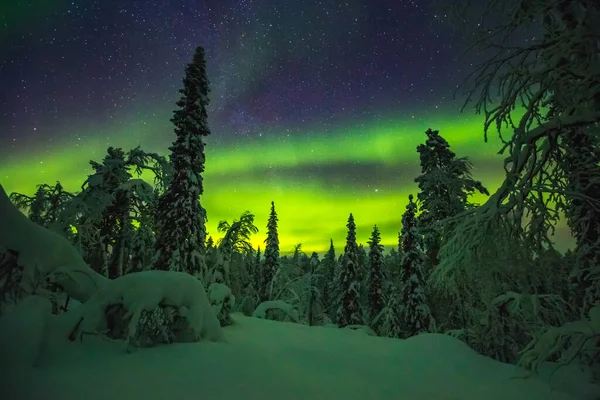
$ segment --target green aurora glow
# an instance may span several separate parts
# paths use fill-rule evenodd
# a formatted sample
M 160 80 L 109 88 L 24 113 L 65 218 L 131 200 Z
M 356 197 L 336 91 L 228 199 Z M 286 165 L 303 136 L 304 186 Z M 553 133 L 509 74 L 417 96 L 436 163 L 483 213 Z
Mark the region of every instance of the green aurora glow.
M 468 156 L 476 167 L 472 174 L 492 191 L 498 187 L 503 177 L 502 156 L 497 155 L 498 142 L 484 143 L 481 118 L 462 116 L 453 117 L 393 119 L 376 121 L 340 128 L 334 133 L 314 130 L 286 139 L 274 139 L 268 135 L 226 144 L 219 144 L 217 131 L 207 141 L 207 157 L 204 185 L 205 192 L 201 200 L 208 213 L 207 229 L 214 237 L 218 236 L 216 225 L 221 219 L 231 221 L 247 209 L 254 213 L 259 232 L 253 239 L 253 245 L 263 247 L 270 201 L 274 201 L 279 218 L 279 238 L 282 253 L 290 252 L 295 243 L 302 243 L 304 252 L 324 251 L 331 237 L 339 253 L 343 250 L 346 232 L 345 226 L 349 213 L 353 213 L 357 224 L 357 239 L 365 244 L 375 223 L 381 228 L 383 243 L 388 249 L 396 245 L 401 218 L 409 194 L 418 192 L 413 179 L 419 173 L 417 145 L 422 142 L 426 128 L 439 129 L 459 157 Z M 157 117 L 147 125 L 112 126 L 78 133 L 83 137 L 112 137 L 111 141 L 83 139 L 78 147 L 58 144 L 52 149 L 11 156 L 0 163 L 0 181 L 8 192 L 33 193 L 37 184 L 59 181 L 70 191 L 77 191 L 91 170 L 89 159 L 100 161 L 109 145 L 126 149 L 141 145 L 145 150 L 163 153 L 174 136 L 161 119 Z M 348 181 L 348 170 L 357 172 L 357 180 Z M 568 234 L 561 228 L 558 240 L 564 242 Z M 157 131 L 162 133 L 162 143 L 157 143 Z M 477 195 L 473 200 L 480 203 L 486 198 Z M 144 176 L 147 181 L 152 182 L 152 176 Z

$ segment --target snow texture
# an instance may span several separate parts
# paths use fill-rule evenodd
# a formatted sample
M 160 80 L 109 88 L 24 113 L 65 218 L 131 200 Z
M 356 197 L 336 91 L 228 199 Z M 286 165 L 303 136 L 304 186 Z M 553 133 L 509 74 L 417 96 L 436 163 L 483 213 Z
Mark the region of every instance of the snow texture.
M 209 341 L 220 342 L 225 341 L 225 337 L 217 319 L 214 314 L 201 281 L 187 273 L 171 271 L 151 270 L 125 275 L 109 282 L 96 295 L 83 305 L 82 310 L 83 319 L 79 327 L 78 332 L 101 332 L 107 328 L 105 311 L 108 306 L 114 304 L 122 304 L 127 311 L 126 317 L 131 317 L 127 330 L 127 337 L 129 341 L 134 341 L 138 324 L 143 311 L 152 311 L 161 306 L 169 306 L 178 310 L 178 314 L 186 318 L 193 335 L 193 341 Z
M 298 311 L 291 305 L 281 300 L 275 300 L 273 301 L 266 301 L 258 305 L 254 312 L 252 316 L 256 318 L 266 319 L 266 315 L 269 310 L 280 310 L 286 314 L 290 319 L 297 322 L 299 320 Z
M 6 372 L 5 378 L 11 379 L 11 386 L 0 386 L 0 398 L 19 400 L 55 399 L 70 400 L 80 399 L 95 400 L 136 398 L 148 400 L 177 399 L 185 400 L 270 399 L 277 400 L 323 399 L 498 400 L 574 400 L 579 398 L 570 396 L 546 381 L 535 378 L 519 379 L 523 372 L 516 367 L 495 361 L 477 354 L 460 341 L 445 335 L 424 333 L 406 340 L 371 337 L 344 329 L 314 327 L 249 318 L 233 314 L 235 324 L 225 328 L 229 343 L 225 345 L 191 343 L 142 349 L 130 354 L 115 352 L 112 343 L 92 341 L 55 343 L 53 351 L 43 350 L 44 363 L 32 368 Z M 28 340 L 17 337 L 10 342 L 15 346 L 23 346 Z M 51 317 L 49 328 L 63 318 L 65 314 Z M 37 324 L 33 320 L 23 330 L 28 331 Z
M 62 286 L 70 296 L 80 301 L 85 301 L 108 280 L 89 268 L 77 251 L 66 238 L 31 221 L 13 205 L 0 184 L 0 245 L 11 250 L 18 252 L 18 263 L 24 267 L 23 285 L 32 285 L 39 275 L 45 276 Z

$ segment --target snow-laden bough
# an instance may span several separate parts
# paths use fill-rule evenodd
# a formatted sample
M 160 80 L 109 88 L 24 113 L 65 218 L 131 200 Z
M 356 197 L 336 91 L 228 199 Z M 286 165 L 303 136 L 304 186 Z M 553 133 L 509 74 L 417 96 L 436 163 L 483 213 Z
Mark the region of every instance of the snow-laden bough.
M 81 306 L 81 319 L 75 330 L 80 333 L 99 333 L 106 332 L 109 328 L 110 322 L 107 317 L 107 309 L 113 305 L 121 304 L 127 312 L 123 317 L 126 327 L 124 334 L 128 344 L 134 342 L 140 320 L 144 311 L 151 312 L 161 307 L 169 307 L 175 310 L 177 315 L 186 321 L 186 327 L 192 341 L 201 341 L 224 342 L 225 338 L 219 322 L 213 312 L 203 285 L 198 279 L 186 273 L 170 271 L 152 270 L 125 275 L 110 281 L 87 302 Z

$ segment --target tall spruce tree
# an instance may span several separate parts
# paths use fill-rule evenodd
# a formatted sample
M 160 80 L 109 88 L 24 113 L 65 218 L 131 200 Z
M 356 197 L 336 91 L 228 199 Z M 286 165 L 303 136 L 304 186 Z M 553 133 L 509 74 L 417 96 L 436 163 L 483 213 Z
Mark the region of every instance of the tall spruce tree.
M 402 314 L 402 305 L 399 300 L 397 293 L 397 288 L 392 284 L 389 291 L 385 297 L 385 306 L 376 323 L 379 327 L 378 334 L 382 336 L 393 338 L 401 338 L 404 336 L 403 329 L 404 324 L 401 318 Z
M 253 268 L 253 272 L 251 278 L 253 281 L 253 285 L 258 294 L 260 294 L 260 288 L 262 284 L 262 272 L 263 268 L 261 258 L 261 249 L 258 245 L 254 262 Z
M 322 299 L 323 307 L 327 316 L 333 321 L 335 318 L 334 314 L 335 298 L 335 293 L 334 282 L 337 269 L 337 263 L 334 244 L 332 239 L 330 239 L 330 246 L 328 251 L 325 255 L 320 265 L 321 269 L 322 281 Z
M 272 200 L 270 213 L 267 225 L 267 237 L 265 240 L 265 244 L 264 261 L 262 271 L 262 280 L 260 288 L 260 301 L 262 302 L 270 300 L 271 287 L 275 276 L 279 267 L 279 255 L 278 222 L 278 218 L 275 209 L 274 203 Z
M 211 134 L 208 125 L 206 108 L 209 103 L 209 83 L 206 73 L 205 53 L 203 47 L 197 47 L 192 62 L 186 66 L 183 87 L 180 91 L 181 96 L 171 121 L 175 126 L 176 139 L 170 147 L 174 176 L 159 204 L 157 216 L 157 237 L 156 246 L 157 254 L 156 269 L 184 271 L 196 276 L 201 276 L 206 272 L 203 257 L 206 232 L 205 225 L 206 213 L 200 202 L 200 197 L 203 193 L 203 177 L 205 159 L 203 138 Z
M 424 289 L 424 283 L 422 265 L 424 259 L 424 255 L 421 248 L 422 244 L 421 236 L 417 228 L 416 216 L 417 208 L 412 195 L 409 196 L 409 202 L 403 215 L 402 220 L 402 241 L 404 257 L 402 264 L 401 280 L 402 282 L 402 295 L 403 313 L 402 317 L 404 325 L 404 330 L 408 337 L 422 333 L 435 331 L 435 322 L 428 305 Z
M 373 329 L 375 329 L 373 324 L 374 320 L 380 313 L 384 306 L 383 286 L 384 282 L 383 263 L 383 245 L 381 245 L 381 239 L 379 230 L 375 224 L 371 237 L 368 243 L 370 248 L 369 257 L 369 266 L 370 266 L 368 282 L 368 303 L 369 321 Z
M 363 320 L 362 311 L 360 303 L 360 293 L 361 283 L 360 278 L 359 251 L 356 239 L 356 227 L 353 215 L 350 214 L 347 225 L 348 230 L 344 252 L 340 267 L 340 273 L 338 279 L 340 298 L 340 304 L 337 315 L 337 323 L 339 327 L 344 327 L 350 325 L 363 325 Z
M 466 210 L 469 204 L 468 199 L 469 195 L 475 192 L 479 192 L 488 195 L 488 190 L 479 182 L 471 178 L 471 164 L 467 158 L 456 158 L 455 153 L 451 151 L 449 143 L 435 130 L 428 129 L 426 133 L 427 139 L 425 143 L 418 146 L 417 150 L 420 156 L 421 175 L 414 179 L 418 184 L 420 191 L 417 197 L 420 202 L 421 213 L 418 218 L 419 227 L 424 237 L 424 245 L 427 257 L 427 266 L 430 268 L 438 265 L 442 238 L 441 228 L 438 224 L 445 219 L 456 215 Z

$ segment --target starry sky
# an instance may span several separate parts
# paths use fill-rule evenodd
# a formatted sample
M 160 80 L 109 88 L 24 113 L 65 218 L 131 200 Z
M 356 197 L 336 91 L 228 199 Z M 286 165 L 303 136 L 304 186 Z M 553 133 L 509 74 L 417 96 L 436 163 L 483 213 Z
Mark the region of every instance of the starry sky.
M 469 109 L 460 114 L 461 99 L 453 100 L 453 92 L 478 60 L 478 55 L 459 56 L 465 44 L 448 26 L 445 16 L 425 1 L 385 0 L 140 0 L 96 1 L 33 0 L 26 2 L 2 2 L 0 10 L 0 182 L 8 192 L 34 193 L 36 184 L 60 181 L 69 190 L 76 191 L 90 172 L 89 159 L 101 160 L 108 145 L 128 149 L 140 145 L 143 149 L 165 154 L 175 135 L 170 120 L 176 102 L 184 67 L 199 44 L 205 48 L 212 92 L 208 119 L 213 134 L 208 138 L 204 196 L 201 200 L 208 213 L 208 232 L 216 235 L 216 224 L 223 219 L 231 221 L 247 209 L 255 213 L 259 234 L 253 239 L 256 247 L 267 237 L 265 228 L 271 200 L 276 201 L 282 254 L 290 251 L 295 243 L 302 243 L 305 251 L 324 251 L 332 237 L 339 252 L 343 247 L 348 213 L 354 213 L 359 241 L 365 244 L 375 223 L 381 228 L 383 243 L 389 248 L 395 245 L 408 194 L 417 192 L 413 179 L 419 174 L 417 145 L 423 141 L 426 128 L 438 129 L 459 156 L 468 156 L 475 165 L 474 176 L 493 191 L 502 180 L 498 141 L 483 142 L 482 120 Z

